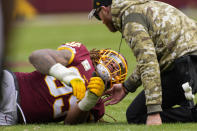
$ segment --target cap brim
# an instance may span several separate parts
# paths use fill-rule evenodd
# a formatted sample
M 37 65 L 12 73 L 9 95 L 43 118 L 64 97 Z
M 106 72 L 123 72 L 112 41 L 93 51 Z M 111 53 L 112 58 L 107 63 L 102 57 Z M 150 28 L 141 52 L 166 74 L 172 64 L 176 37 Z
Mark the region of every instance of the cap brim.
M 92 9 L 88 16 L 88 19 L 92 19 L 92 16 L 93 18 L 95 11 L 96 13 L 96 9 Z

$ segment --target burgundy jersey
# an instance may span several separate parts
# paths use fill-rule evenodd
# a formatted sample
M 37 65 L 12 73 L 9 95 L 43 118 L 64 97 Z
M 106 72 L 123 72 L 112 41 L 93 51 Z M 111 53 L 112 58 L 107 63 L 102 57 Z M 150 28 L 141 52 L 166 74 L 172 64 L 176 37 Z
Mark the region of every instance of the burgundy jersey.
M 75 105 L 78 99 L 73 95 L 71 87 L 51 76 L 44 75 L 37 71 L 29 73 L 24 73 L 16 72 L 15 74 L 17 78 L 19 86 L 20 92 L 20 105 L 23 111 L 26 118 L 27 123 L 37 123 L 52 122 L 56 122 L 64 120 L 66 115 L 67 111 Z M 59 47 L 58 50 L 68 49 L 72 52 L 72 56 L 68 67 L 79 74 L 84 80 L 86 85 L 92 74 L 94 70 L 88 51 L 85 46 L 80 43 L 73 42 L 71 43 L 67 43 Z M 98 119 L 104 114 L 104 106 L 102 102 L 98 102 L 96 106 L 92 110 L 94 116 Z

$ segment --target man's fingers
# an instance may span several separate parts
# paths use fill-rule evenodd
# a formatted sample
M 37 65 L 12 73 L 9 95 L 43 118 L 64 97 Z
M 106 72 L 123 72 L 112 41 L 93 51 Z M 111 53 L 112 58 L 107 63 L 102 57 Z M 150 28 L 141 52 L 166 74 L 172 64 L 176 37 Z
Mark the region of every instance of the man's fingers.
M 76 96 L 77 94 L 77 92 L 76 87 L 73 87 L 73 95 Z
M 107 98 L 103 99 L 103 101 L 104 103 L 112 99 L 112 96 L 108 96 Z
M 77 99 L 80 100 L 85 96 L 86 88 L 84 83 L 80 80 L 75 80 L 71 81 L 71 83 L 73 90 L 73 95 L 76 96 Z
M 110 101 L 103 104 L 105 105 L 106 106 L 110 105 Z
M 76 94 L 79 96 L 79 100 L 83 99 L 83 98 L 85 95 L 86 90 L 85 85 L 81 82 L 79 82 L 78 85 L 78 90 L 79 88 L 78 93 L 80 94 Z
M 110 97 L 103 100 L 105 104 L 105 106 L 117 104 L 119 101 L 120 100 L 114 99 L 113 100 L 113 96 L 110 96 Z M 107 103 L 107 101 L 108 101 L 108 102 Z
M 105 86 L 103 80 L 99 77 L 93 77 L 90 79 L 90 83 L 89 81 L 87 88 L 93 93 L 97 96 L 99 97 L 102 96 L 103 92 L 105 88 Z
M 112 99 L 111 101 L 105 103 L 104 105 L 106 106 L 111 105 L 115 105 L 113 104 L 119 103 L 117 101 Z
M 80 81 L 77 86 L 78 89 L 77 94 L 78 99 L 81 100 L 82 98 L 83 92 L 83 88 L 80 83 Z M 80 88 L 80 86 L 81 86 L 81 87 Z
M 120 101 L 118 101 L 114 99 L 110 102 L 110 105 L 113 105 L 118 103 Z
M 105 106 L 117 104 L 119 101 L 117 99 L 113 99 L 113 96 L 110 96 L 104 99 L 103 98 L 103 102 L 105 103 Z
M 113 91 L 113 88 L 108 89 L 107 91 L 105 91 L 104 95 L 111 95 Z
M 77 99 L 81 100 L 80 99 L 81 89 L 79 85 L 79 82 L 77 80 L 75 84 L 77 85 L 75 85 L 76 91 L 76 95 Z
M 84 84 L 82 90 L 83 88 L 83 90 L 81 94 L 82 94 L 81 100 L 82 99 L 85 97 L 86 88 Z

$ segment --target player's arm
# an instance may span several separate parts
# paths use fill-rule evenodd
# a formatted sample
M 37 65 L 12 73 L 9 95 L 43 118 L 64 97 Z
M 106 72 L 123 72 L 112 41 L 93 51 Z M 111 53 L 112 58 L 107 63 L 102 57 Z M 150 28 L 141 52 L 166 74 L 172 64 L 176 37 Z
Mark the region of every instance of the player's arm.
M 32 53 L 29 57 L 29 60 L 32 65 L 40 72 L 44 74 L 47 74 L 48 76 L 50 68 L 54 65 L 58 63 L 62 64 L 63 66 L 67 66 L 70 59 L 72 55 L 72 53 L 68 50 L 57 50 L 47 49 L 43 49 L 41 50 L 37 50 L 33 52 Z
M 124 31 L 125 38 L 127 42 L 128 43 L 129 43 L 133 51 L 137 61 L 137 66 L 144 89 L 145 90 L 147 111 L 148 116 L 147 119 L 147 125 L 157 125 L 162 123 L 161 120 L 159 113 L 160 112 L 162 111 L 161 105 L 162 101 L 162 96 L 160 72 L 159 64 L 157 58 L 157 54 L 155 50 L 155 46 L 147 30 L 149 28 L 139 22 L 131 22 L 133 21 L 126 23 L 126 27 Z
M 64 123 L 67 124 L 76 124 L 85 123 L 87 120 L 89 115 L 89 111 L 83 111 L 77 106 L 79 105 L 75 105 L 72 109 L 69 110 L 65 120 Z
M 73 57 L 73 53 L 69 50 L 66 49 L 62 50 L 43 49 L 41 50 L 37 50 L 32 53 L 29 57 L 29 60 L 32 65 L 40 72 L 47 75 L 50 75 L 67 84 L 67 85 L 71 85 L 73 89 L 73 95 L 77 97 L 80 101 L 85 95 L 85 93 L 86 89 L 85 84 L 80 76 L 68 68 L 66 66 L 72 62 L 70 61 Z
M 96 104 L 98 100 L 102 95 L 105 89 L 104 83 L 102 79 L 99 77 L 92 77 L 87 87 L 89 89 L 86 92 L 85 96 L 79 103 L 69 110 L 65 119 L 64 123 L 67 124 L 78 124 L 82 123 L 87 122 L 88 116 L 89 116 L 89 112 Z

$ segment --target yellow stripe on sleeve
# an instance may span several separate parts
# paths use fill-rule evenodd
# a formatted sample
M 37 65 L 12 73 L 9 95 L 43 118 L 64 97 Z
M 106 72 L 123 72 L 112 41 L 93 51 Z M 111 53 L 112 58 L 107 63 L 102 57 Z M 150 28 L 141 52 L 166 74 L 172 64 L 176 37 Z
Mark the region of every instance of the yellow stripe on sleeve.
M 71 49 L 67 47 L 61 47 L 56 50 L 69 50 L 72 54 L 70 59 L 68 63 L 69 64 L 71 64 L 73 62 L 75 55 L 72 49 Z

